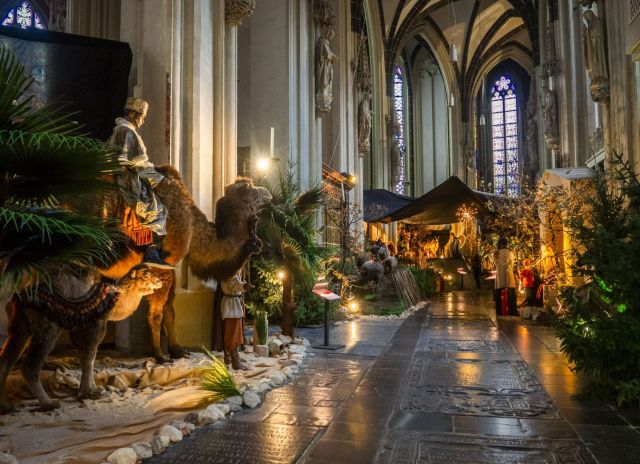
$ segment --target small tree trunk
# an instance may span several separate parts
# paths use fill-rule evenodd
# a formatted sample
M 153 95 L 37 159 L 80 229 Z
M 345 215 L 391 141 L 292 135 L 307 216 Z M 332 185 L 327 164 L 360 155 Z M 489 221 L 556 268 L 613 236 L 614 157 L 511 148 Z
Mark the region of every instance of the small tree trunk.
M 293 288 L 291 276 L 287 275 L 283 282 L 282 314 L 282 334 L 293 337 L 294 335 L 293 318 L 295 307 L 293 300 Z

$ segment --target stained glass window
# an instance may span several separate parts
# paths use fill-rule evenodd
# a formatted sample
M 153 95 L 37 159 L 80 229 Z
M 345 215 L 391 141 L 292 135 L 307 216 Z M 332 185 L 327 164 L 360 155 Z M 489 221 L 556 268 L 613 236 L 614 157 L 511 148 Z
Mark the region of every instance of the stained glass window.
M 0 19 L 0 24 L 3 26 L 19 27 L 23 29 L 28 29 L 32 28 L 41 29 L 47 29 L 39 15 L 35 11 L 33 7 L 29 1 L 24 0 L 17 3 L 13 8 L 9 9 L 2 19 Z
M 393 99 L 394 111 L 394 115 L 398 124 L 398 128 L 395 134 L 395 136 L 398 141 L 400 149 L 400 170 L 397 183 L 394 187 L 394 191 L 400 194 L 404 194 L 407 177 L 407 166 L 405 136 L 405 115 L 406 87 L 404 78 L 402 68 L 398 66 L 394 74 Z
M 491 108 L 492 114 L 492 124 L 494 187 L 494 193 L 510 196 L 517 196 L 519 192 L 519 153 L 518 130 L 517 99 L 515 91 L 515 86 L 508 76 L 501 76 L 491 88 L 492 96 Z

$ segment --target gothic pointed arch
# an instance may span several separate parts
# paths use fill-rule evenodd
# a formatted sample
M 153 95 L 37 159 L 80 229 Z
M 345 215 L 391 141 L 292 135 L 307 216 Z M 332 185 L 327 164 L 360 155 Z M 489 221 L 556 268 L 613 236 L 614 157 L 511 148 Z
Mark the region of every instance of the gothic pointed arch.
M 0 25 L 7 27 L 17 27 L 23 29 L 38 29 L 43 30 L 47 29 L 48 19 L 48 7 L 39 1 L 29 0 L 14 0 L 6 3 L 0 11 Z

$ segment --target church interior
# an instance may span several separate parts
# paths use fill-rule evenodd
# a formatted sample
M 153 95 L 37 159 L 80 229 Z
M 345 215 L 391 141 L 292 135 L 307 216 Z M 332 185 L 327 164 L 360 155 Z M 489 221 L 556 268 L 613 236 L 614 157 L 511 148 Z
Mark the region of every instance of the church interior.
M 426 462 L 634 463 L 640 449 L 640 269 L 640 0 L 0 0 L 0 370 L 0 463 Z

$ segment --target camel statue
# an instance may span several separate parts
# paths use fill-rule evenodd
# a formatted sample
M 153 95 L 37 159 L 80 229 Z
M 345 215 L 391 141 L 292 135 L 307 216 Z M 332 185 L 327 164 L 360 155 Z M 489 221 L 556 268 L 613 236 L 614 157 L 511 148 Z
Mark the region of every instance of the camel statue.
M 231 277 L 243 267 L 250 255 L 259 251 L 262 245 L 256 234 L 258 211 L 272 199 L 267 189 L 255 186 L 247 179 L 240 179 L 225 188 L 225 194 L 216 204 L 215 223 L 209 222 L 204 214 L 198 209 L 176 170 L 169 166 L 157 168 L 166 178 L 154 189 L 167 209 L 167 235 L 164 240 L 163 250 L 169 254 L 163 259 L 168 263 L 176 265 L 186 257 L 193 275 L 205 281 L 211 279 L 222 280 Z M 175 272 L 171 270 L 152 269 L 152 273 L 162 281 L 163 286 L 147 297 L 149 305 L 149 323 L 152 335 L 152 354 L 160 363 L 170 360 L 162 351 L 160 341 L 161 327 L 165 328 L 170 356 L 176 358 L 184 356 L 185 352 L 177 342 L 174 327 L 175 315 L 173 304 L 175 293 Z M 110 268 L 99 270 L 107 278 L 118 279 L 127 274 L 131 268 L 142 262 L 143 253 L 128 249 Z
M 142 297 L 151 294 L 162 286 L 162 282 L 146 267 L 132 271 L 116 285 L 103 284 L 101 277 L 95 273 L 80 276 L 76 273 L 64 272 L 57 276 L 52 283 L 52 292 L 40 286 L 34 298 L 14 298 L 7 307 L 9 318 L 9 335 L 0 354 L 0 412 L 8 412 L 14 409 L 7 401 L 5 389 L 8 375 L 27 342 L 31 339 L 27 353 L 21 368 L 25 380 L 40 404 L 41 410 L 50 410 L 59 407 L 59 402 L 49 398 L 40 380 L 41 369 L 63 328 L 68 329 L 71 341 L 79 349 L 81 368 L 81 380 L 79 388 L 79 398 L 95 398 L 101 395 L 101 389 L 95 384 L 93 369 L 98 346 L 106 334 L 107 321 L 115 321 L 127 318 L 136 310 Z
M 96 270 L 100 275 L 100 282 L 89 285 L 76 281 L 66 274 L 64 279 L 57 279 L 55 295 L 41 292 L 43 304 L 13 299 L 7 307 L 10 320 L 9 335 L 0 353 L 0 409 L 6 406 L 4 388 L 7 376 L 28 338 L 33 334 L 31 346 L 22 369 L 25 378 L 44 408 L 54 408 L 57 404 L 48 398 L 39 380 L 39 373 L 46 357 L 53 347 L 61 327 L 69 329 L 72 338 L 81 347 L 82 378 L 80 388 L 80 396 L 92 397 L 100 393 L 93 379 L 93 364 L 98 346 L 105 333 L 107 321 L 124 319 L 134 312 L 143 296 L 148 299 L 153 355 L 161 362 L 168 360 L 160 348 L 160 330 L 163 325 L 167 334 L 171 357 L 182 357 L 184 352 L 177 342 L 174 327 L 174 309 L 175 271 L 150 268 L 144 270 L 144 279 L 153 279 L 151 287 L 138 284 L 132 269 L 142 262 L 143 253 L 133 248 L 125 248 L 110 267 Z M 229 278 L 242 268 L 251 254 L 260 251 L 261 243 L 256 234 L 258 212 L 272 197 L 265 188 L 253 186 L 249 180 L 241 179 L 225 188 L 225 195 L 217 202 L 215 223 L 211 223 L 195 205 L 191 196 L 181 181 L 178 173 L 171 166 L 157 169 L 167 177 L 155 189 L 168 211 L 167 226 L 168 233 L 164 241 L 165 261 L 176 265 L 186 257 L 195 276 L 204 280 Z M 123 282 L 118 293 L 108 291 L 104 279 Z M 132 278 L 127 280 L 130 271 Z

